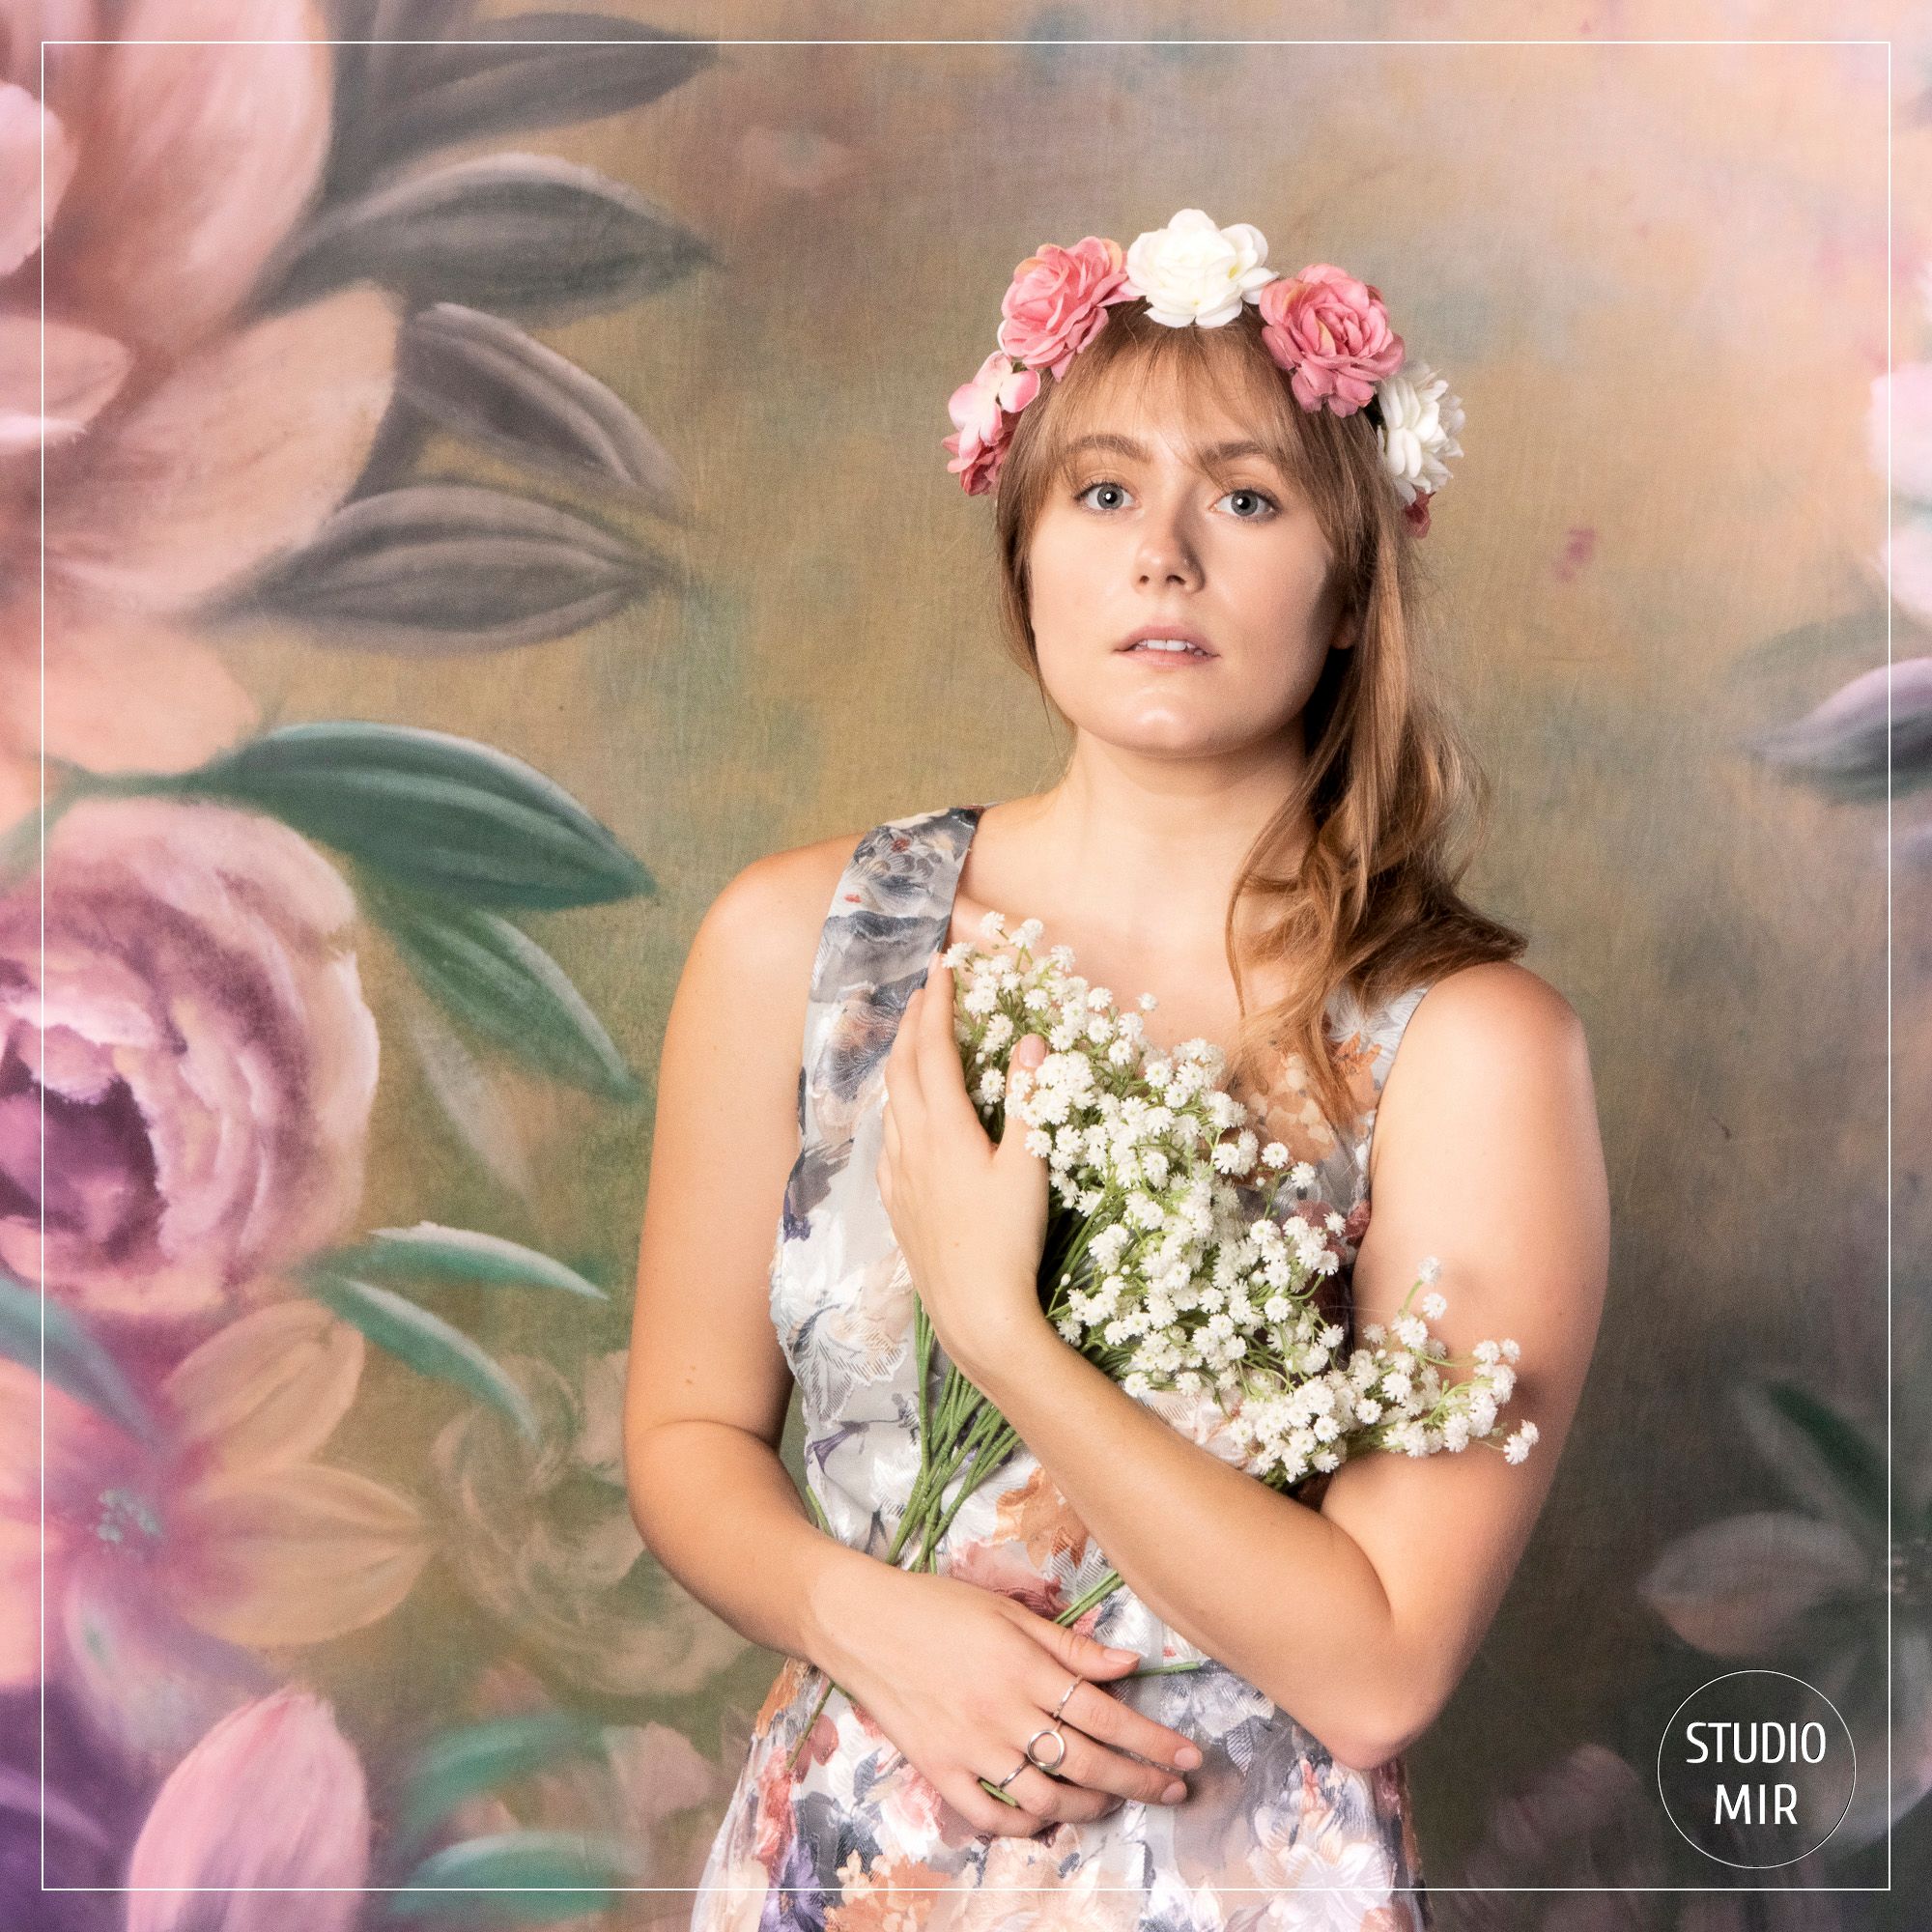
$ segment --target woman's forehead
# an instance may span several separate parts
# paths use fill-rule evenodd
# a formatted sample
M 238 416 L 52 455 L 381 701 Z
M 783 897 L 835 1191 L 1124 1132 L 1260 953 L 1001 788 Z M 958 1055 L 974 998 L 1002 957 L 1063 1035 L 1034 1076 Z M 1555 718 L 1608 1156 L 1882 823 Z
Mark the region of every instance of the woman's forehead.
M 1146 382 L 1106 372 L 1088 389 L 1067 398 L 1068 408 L 1056 423 L 1060 446 L 1070 453 L 1081 443 L 1125 455 L 1165 445 L 1184 457 L 1204 455 L 1217 445 L 1241 442 L 1265 452 L 1264 440 L 1255 434 L 1258 421 L 1269 421 L 1274 413 L 1252 382 L 1232 374 L 1222 377 L 1221 385 L 1170 367 L 1146 371 Z M 1224 458 L 1236 452 L 1223 448 Z

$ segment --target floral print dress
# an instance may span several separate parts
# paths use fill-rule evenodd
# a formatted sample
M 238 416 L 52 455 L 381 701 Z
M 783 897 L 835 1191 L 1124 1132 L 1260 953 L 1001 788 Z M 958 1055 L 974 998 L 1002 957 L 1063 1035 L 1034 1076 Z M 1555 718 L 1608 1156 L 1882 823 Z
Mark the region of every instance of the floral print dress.
M 813 1665 L 787 1660 L 754 1720 L 748 1755 L 699 1878 L 692 1932 L 931 1932 L 1144 1927 L 1184 1932 L 1424 1932 L 1431 1925 L 1401 1759 L 1367 1774 L 1341 1764 L 1269 1697 L 1224 1665 L 1110 1683 L 1113 1693 L 1195 1742 L 1205 1756 L 1179 1806 L 1129 1801 L 1097 1821 L 1054 1821 L 1031 1837 L 978 1833 L 839 1690 L 813 1719 L 826 1681 Z M 845 1544 L 883 1557 L 919 1465 L 911 1279 L 876 1184 L 885 1062 L 907 1001 L 949 933 L 956 884 L 983 805 L 905 815 L 868 831 L 845 867 L 816 952 L 799 1090 L 801 1147 L 785 1190 L 770 1278 L 770 1310 L 802 1404 L 805 1470 L 818 1517 Z M 1022 1443 L 955 1515 L 940 1549 L 941 1568 L 1054 1617 L 1111 1567 L 1043 1468 Z M 1413 987 L 1372 1014 L 1344 990 L 1330 1000 L 1329 1027 L 1360 1114 L 1356 1137 L 1337 1135 L 1285 1066 L 1264 1132 L 1317 1167 L 1321 1195 L 1344 1213 L 1342 1293 L 1367 1215 L 1365 1161 L 1374 1108 L 1407 1017 L 1427 987 Z M 1204 1658 L 1122 1585 L 1078 1621 L 1102 1642 L 1136 1649 L 1150 1664 Z M 1186 1398 L 1157 1394 L 1147 1399 L 1175 1426 L 1237 1463 Z M 935 1342 L 933 1396 L 947 1366 Z

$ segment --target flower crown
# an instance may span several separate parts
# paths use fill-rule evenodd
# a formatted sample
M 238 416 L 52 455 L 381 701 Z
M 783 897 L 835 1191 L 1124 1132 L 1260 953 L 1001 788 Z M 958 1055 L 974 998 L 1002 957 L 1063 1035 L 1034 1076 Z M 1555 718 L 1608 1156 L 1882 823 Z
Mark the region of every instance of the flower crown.
M 1315 263 L 1287 278 L 1265 265 L 1266 239 L 1249 223 L 1220 228 L 1200 209 L 1182 209 L 1164 229 L 1144 232 L 1125 252 L 1114 241 L 1091 235 L 1069 249 L 1048 243 L 1019 264 L 1004 298 L 996 347 L 971 381 L 954 389 L 947 405 L 957 433 L 943 440 L 968 496 L 993 491 L 1017 414 L 1040 392 L 1042 368 L 1059 378 L 1102 330 L 1111 305 L 1144 298 L 1151 319 L 1169 327 L 1220 327 L 1236 318 L 1244 299 L 1260 307 L 1264 343 L 1302 408 L 1347 415 L 1365 407 L 1409 527 L 1418 537 L 1429 530 L 1429 500 L 1450 478 L 1443 458 L 1463 454 L 1455 437 L 1464 420 L 1461 404 L 1428 364 L 1406 362 L 1403 338 L 1392 331 L 1379 291 L 1328 263 Z

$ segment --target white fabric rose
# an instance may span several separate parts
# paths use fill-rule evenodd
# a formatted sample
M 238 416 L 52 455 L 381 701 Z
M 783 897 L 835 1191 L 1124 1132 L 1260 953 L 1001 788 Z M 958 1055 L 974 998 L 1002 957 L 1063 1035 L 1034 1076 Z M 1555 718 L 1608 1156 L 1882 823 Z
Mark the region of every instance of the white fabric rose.
M 1220 228 L 1200 209 L 1182 209 L 1165 228 L 1140 234 L 1124 256 L 1127 284 L 1149 302 L 1151 318 L 1169 327 L 1224 325 L 1238 315 L 1242 301 L 1257 299 L 1259 290 L 1277 275 L 1265 263 L 1267 244 L 1263 233 L 1247 222 Z
M 1419 490 L 1435 494 L 1450 479 L 1442 458 L 1463 454 L 1455 434 L 1463 427 L 1463 413 L 1458 399 L 1448 391 L 1446 382 L 1426 363 L 1409 361 L 1397 374 L 1378 381 L 1376 387 L 1378 414 L 1378 437 L 1385 465 L 1405 504 L 1413 501 Z

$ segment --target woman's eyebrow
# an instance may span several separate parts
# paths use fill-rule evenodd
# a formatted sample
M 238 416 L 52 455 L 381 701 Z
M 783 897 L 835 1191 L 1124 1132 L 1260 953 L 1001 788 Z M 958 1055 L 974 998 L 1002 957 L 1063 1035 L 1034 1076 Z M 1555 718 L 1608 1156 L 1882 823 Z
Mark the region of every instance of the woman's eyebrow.
M 1139 440 L 1115 432 L 1090 432 L 1072 440 L 1067 446 L 1068 456 L 1089 448 L 1109 451 L 1136 461 L 1151 461 L 1151 450 Z M 1245 456 L 1268 457 L 1269 452 L 1253 440 L 1241 439 L 1222 441 L 1196 451 L 1196 461 L 1203 466 L 1212 466 Z

